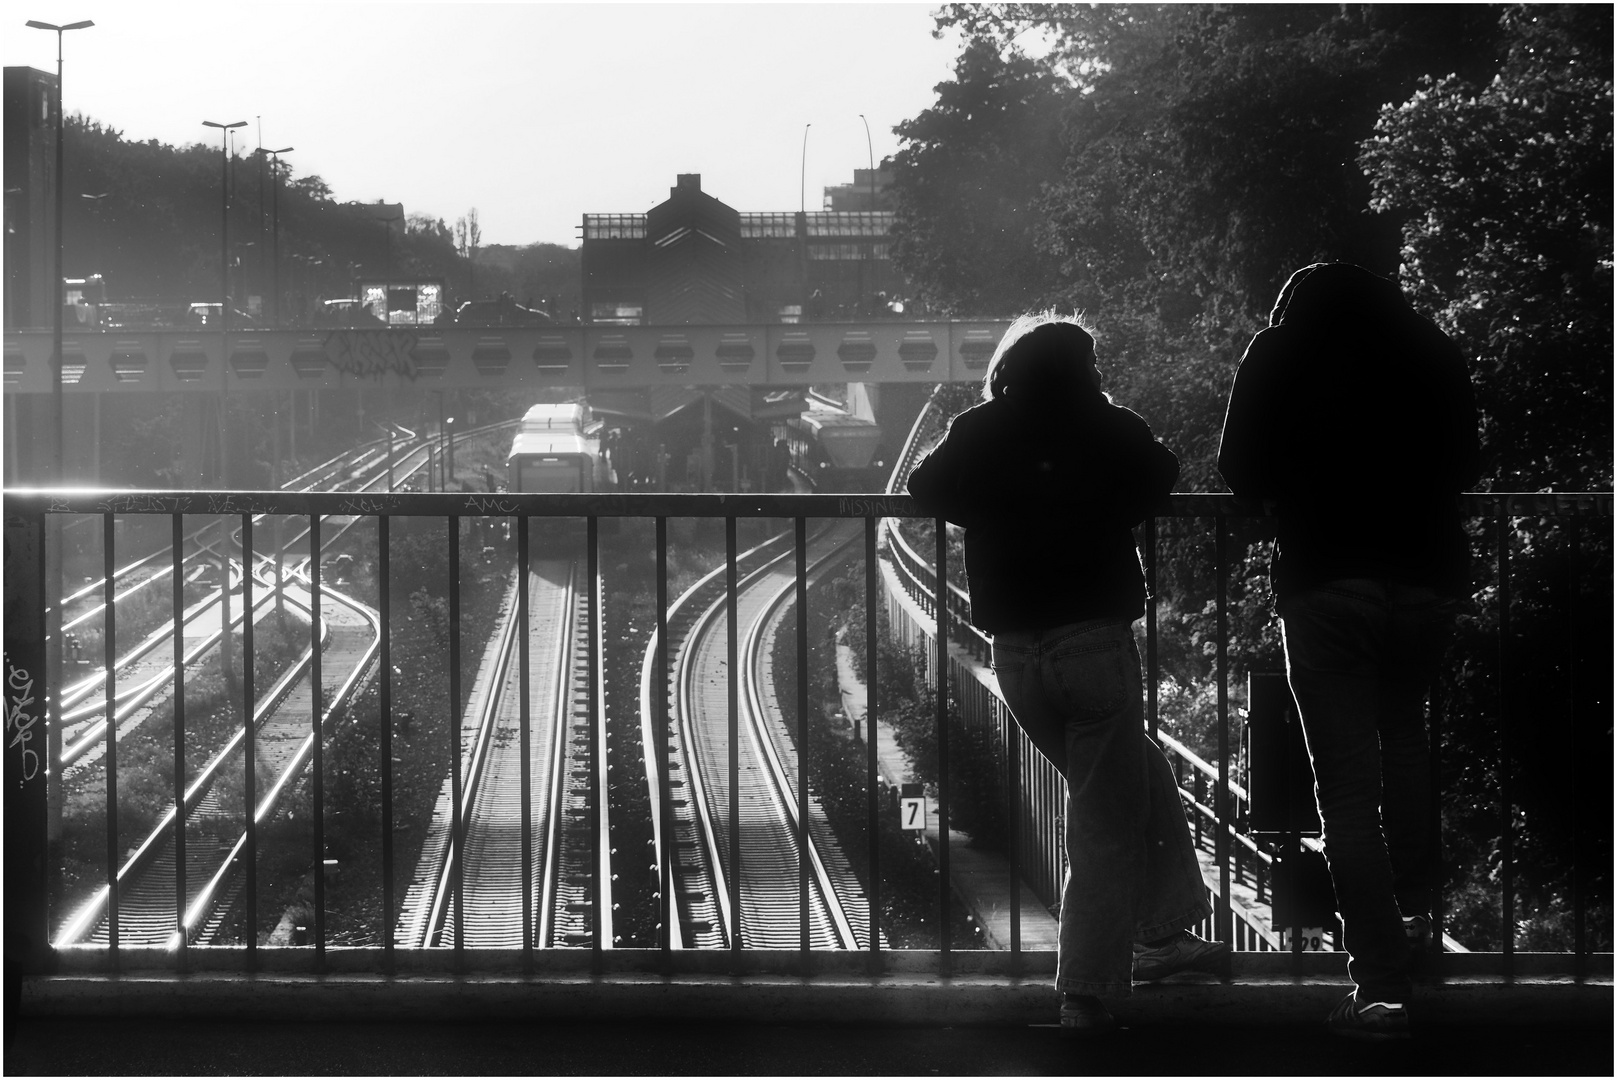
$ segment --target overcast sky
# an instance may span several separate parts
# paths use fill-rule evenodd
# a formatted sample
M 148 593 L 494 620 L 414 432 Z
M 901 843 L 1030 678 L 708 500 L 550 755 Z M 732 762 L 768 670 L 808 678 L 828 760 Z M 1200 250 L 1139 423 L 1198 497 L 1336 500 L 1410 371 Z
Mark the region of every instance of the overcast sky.
M 592 4 L 322 1 L 318 3 L 149 0 L 0 0 L 3 63 L 56 70 L 56 34 L 23 26 L 29 18 L 59 25 L 91 18 L 96 26 L 64 34 L 65 108 L 111 126 L 129 139 L 218 145 L 219 135 L 201 122 L 247 120 L 237 148 L 274 147 L 290 146 L 294 175 L 319 174 L 340 201 L 390 201 L 452 222 L 476 206 L 485 244 L 578 243 L 578 223 L 585 212 L 642 212 L 666 198 L 678 172 L 701 173 L 703 190 L 741 211 L 795 211 L 805 186 L 808 209 L 819 208 L 821 187 L 851 181 L 854 168 L 867 166 L 864 113 L 876 161 L 899 148 L 891 128 L 932 104 L 935 84 L 950 79 L 959 40 L 932 38 L 934 4 Z

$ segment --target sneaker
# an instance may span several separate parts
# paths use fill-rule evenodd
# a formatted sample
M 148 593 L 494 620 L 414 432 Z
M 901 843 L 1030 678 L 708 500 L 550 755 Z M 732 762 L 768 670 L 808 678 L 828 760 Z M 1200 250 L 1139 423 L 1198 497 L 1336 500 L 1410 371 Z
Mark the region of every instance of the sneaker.
M 1116 1021 L 1098 997 L 1063 993 L 1059 1017 L 1062 1035 L 1070 1037 L 1087 1037 L 1109 1033 L 1116 1029 Z
M 1196 971 L 1225 975 L 1228 967 L 1229 947 L 1227 943 L 1202 939 L 1187 931 L 1183 931 L 1167 944 L 1155 947 L 1136 944 L 1134 948 L 1133 977 L 1135 981 L 1153 981 L 1183 971 Z
M 1408 1039 L 1410 1035 L 1408 1014 L 1405 1004 L 1379 1001 L 1359 1005 L 1355 992 L 1346 996 L 1331 1012 L 1326 1021 L 1329 1031 L 1345 1037 L 1369 1041 L 1387 1041 Z

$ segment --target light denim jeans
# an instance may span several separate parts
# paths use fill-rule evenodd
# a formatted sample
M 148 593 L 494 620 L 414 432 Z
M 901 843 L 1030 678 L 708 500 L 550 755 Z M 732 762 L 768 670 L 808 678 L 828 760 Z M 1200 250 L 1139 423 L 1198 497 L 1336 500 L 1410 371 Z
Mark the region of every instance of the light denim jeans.
M 1144 730 L 1140 662 L 1130 622 L 1102 620 L 1065 625 L 1041 631 L 998 633 L 993 639 L 993 661 L 1002 696 L 1022 730 L 1067 780 L 1065 843 L 1068 864 L 1060 908 L 1057 988 L 1063 992 L 1118 997 L 1131 993 L 1132 946 L 1191 927 L 1212 912 L 1171 767 Z
M 1365 1000 L 1408 1001 L 1410 955 L 1400 916 L 1431 913 L 1435 873 L 1425 701 L 1451 633 L 1453 602 L 1429 588 L 1371 579 L 1336 580 L 1282 599 L 1280 604 L 1289 681 L 1295 698 L 1313 769 L 1324 844 L 1342 922 L 1349 973 Z

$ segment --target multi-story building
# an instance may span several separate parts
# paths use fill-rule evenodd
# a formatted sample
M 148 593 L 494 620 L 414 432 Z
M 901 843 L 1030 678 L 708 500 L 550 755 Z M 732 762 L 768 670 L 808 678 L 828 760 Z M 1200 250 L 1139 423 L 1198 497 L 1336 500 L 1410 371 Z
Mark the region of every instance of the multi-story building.
M 51 327 L 56 293 L 50 286 L 55 242 L 54 184 L 56 75 L 24 66 L 4 68 L 4 296 L 4 327 Z
M 883 206 L 891 173 L 857 169 L 853 184 L 826 189 L 825 202 L 832 208 L 813 212 L 739 212 L 702 191 L 699 174 L 679 174 L 667 200 L 643 214 L 585 214 L 581 244 L 583 315 L 586 322 L 631 325 L 774 323 L 882 317 L 892 315 L 907 287 L 889 260 L 887 238 L 894 214 Z

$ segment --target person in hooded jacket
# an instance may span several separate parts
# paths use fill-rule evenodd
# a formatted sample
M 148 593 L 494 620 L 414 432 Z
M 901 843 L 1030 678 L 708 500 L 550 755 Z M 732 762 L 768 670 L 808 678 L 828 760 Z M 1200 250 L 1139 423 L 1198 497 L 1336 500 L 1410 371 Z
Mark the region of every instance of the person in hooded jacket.
M 1435 871 L 1425 698 L 1437 674 L 1457 601 L 1469 593 L 1470 556 L 1457 496 L 1478 481 L 1480 465 L 1476 410 L 1464 359 L 1440 328 L 1410 309 L 1397 284 L 1350 263 L 1314 263 L 1293 273 L 1241 361 L 1231 391 L 1217 465 L 1236 497 L 1264 503 L 1279 519 L 1271 579 L 1283 630 L 1288 676 L 1312 762 L 1322 833 L 1355 989 L 1327 1017 L 1333 1032 L 1368 1039 L 1407 1038 L 1411 964 L 1429 942 Z
M 1128 996 L 1133 979 L 1156 979 L 1181 970 L 1218 970 L 1227 962 L 1228 946 L 1189 933 L 1211 910 L 1171 766 L 1144 730 L 1140 663 L 1132 623 L 1144 613 L 1146 587 L 1132 531 L 1172 489 L 1179 463 L 1137 414 L 1113 404 L 1101 390 L 1092 337 L 1077 320 L 1046 314 L 1018 318 L 1003 336 L 984 378 L 983 402 L 955 417 L 943 439 L 910 474 L 907 488 L 919 508 L 963 527 L 972 623 L 992 636 L 993 664 L 1003 699 L 1023 732 L 1067 780 L 1064 838 L 1068 865 L 1060 909 L 1057 978 L 1062 1028 L 1073 1035 L 1109 1031 L 1116 1023 L 1101 998 Z

